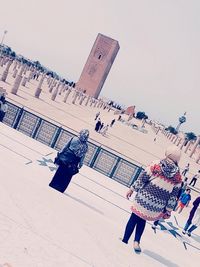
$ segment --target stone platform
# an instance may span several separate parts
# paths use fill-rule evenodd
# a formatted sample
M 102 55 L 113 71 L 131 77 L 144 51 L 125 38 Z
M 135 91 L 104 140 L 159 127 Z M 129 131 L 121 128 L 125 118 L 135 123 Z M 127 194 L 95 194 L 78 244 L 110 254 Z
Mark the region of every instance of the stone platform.
M 147 224 L 141 243 L 142 251 L 141 255 L 137 255 L 133 252 L 132 243 L 125 245 L 119 239 L 123 234 L 124 228 L 130 215 L 130 208 L 131 202 L 125 199 L 126 187 L 85 166 L 80 171 L 73 179 L 67 191 L 63 194 L 51 189 L 48 185 L 55 170 L 55 167 L 52 162 L 56 152 L 52 149 L 0 123 L 0 167 L 1 171 L 0 178 L 0 200 L 1 205 L 0 214 L 0 235 L 1 239 L 0 252 L 0 265 L 14 267 L 55 267 L 59 266 L 66 267 L 127 267 L 136 266 L 159 267 L 163 266 L 178 267 L 199 266 L 200 256 L 200 228 L 198 228 L 190 238 L 181 234 L 183 226 L 189 213 L 191 206 L 187 208 L 180 214 L 173 213 L 172 217 L 161 225 L 155 234 L 151 228 L 151 224 Z M 197 196 L 193 191 L 192 200 Z

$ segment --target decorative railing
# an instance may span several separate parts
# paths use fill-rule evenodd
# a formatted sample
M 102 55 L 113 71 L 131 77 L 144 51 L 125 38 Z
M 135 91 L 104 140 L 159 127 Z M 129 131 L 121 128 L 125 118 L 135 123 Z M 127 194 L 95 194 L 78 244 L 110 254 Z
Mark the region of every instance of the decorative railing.
M 59 151 L 69 139 L 77 134 L 71 129 L 70 131 L 64 127 L 57 125 L 49 119 L 43 118 L 23 108 L 18 106 L 13 103 L 7 101 L 8 106 L 8 110 L 4 118 L 3 122 L 13 128 L 33 138 L 38 141 L 51 147 Z M 138 163 L 132 160 L 109 148 L 99 144 L 95 141 L 90 139 L 89 143 L 89 148 L 84 160 L 84 164 L 105 175 L 129 187 L 137 178 L 143 169 L 142 166 L 138 166 Z

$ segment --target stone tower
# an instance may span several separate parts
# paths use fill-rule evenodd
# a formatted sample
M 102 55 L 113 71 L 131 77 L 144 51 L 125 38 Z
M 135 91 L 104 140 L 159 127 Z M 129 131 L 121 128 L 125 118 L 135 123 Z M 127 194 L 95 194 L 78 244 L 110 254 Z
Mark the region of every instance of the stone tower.
M 76 85 L 76 89 L 87 92 L 85 93 L 95 98 L 98 98 L 104 83 L 107 77 L 113 63 L 118 52 L 120 47 L 118 41 L 106 36 L 99 33 L 93 46 L 89 56 L 81 74 L 79 80 Z

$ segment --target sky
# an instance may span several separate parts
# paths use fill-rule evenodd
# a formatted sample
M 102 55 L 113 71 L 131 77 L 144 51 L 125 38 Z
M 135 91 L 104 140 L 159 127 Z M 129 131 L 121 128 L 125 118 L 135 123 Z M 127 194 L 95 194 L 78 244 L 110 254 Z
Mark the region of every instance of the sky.
M 181 126 L 181 130 L 188 132 L 192 131 L 200 135 L 200 45 L 200 0 L 194 0 L 72 0 L 0 0 L 0 38 L 2 38 L 4 30 L 8 30 L 4 43 L 20 54 L 32 60 L 38 60 L 44 65 L 55 71 L 63 77 L 77 82 L 98 33 L 101 33 L 118 41 L 120 45 L 120 49 L 102 90 L 101 95 L 128 106 L 136 105 L 136 111 L 144 111 L 150 118 L 175 127 L 178 123 L 178 118 L 186 112 L 187 122 Z

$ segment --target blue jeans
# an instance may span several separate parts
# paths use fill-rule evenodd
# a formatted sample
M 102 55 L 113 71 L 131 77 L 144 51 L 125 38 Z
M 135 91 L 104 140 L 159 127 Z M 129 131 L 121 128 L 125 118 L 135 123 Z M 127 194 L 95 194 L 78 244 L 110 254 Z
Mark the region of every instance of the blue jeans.
M 198 226 L 194 225 L 191 223 L 187 221 L 185 226 L 184 229 L 184 230 L 189 232 L 190 233 L 196 229 L 197 227 Z
M 135 237 L 134 241 L 137 241 L 139 243 L 144 230 L 145 229 L 146 221 L 138 216 L 136 214 L 132 213 L 126 226 L 126 227 L 123 239 L 121 240 L 125 243 L 128 243 L 128 241 L 134 230 L 134 229 L 136 225 Z

